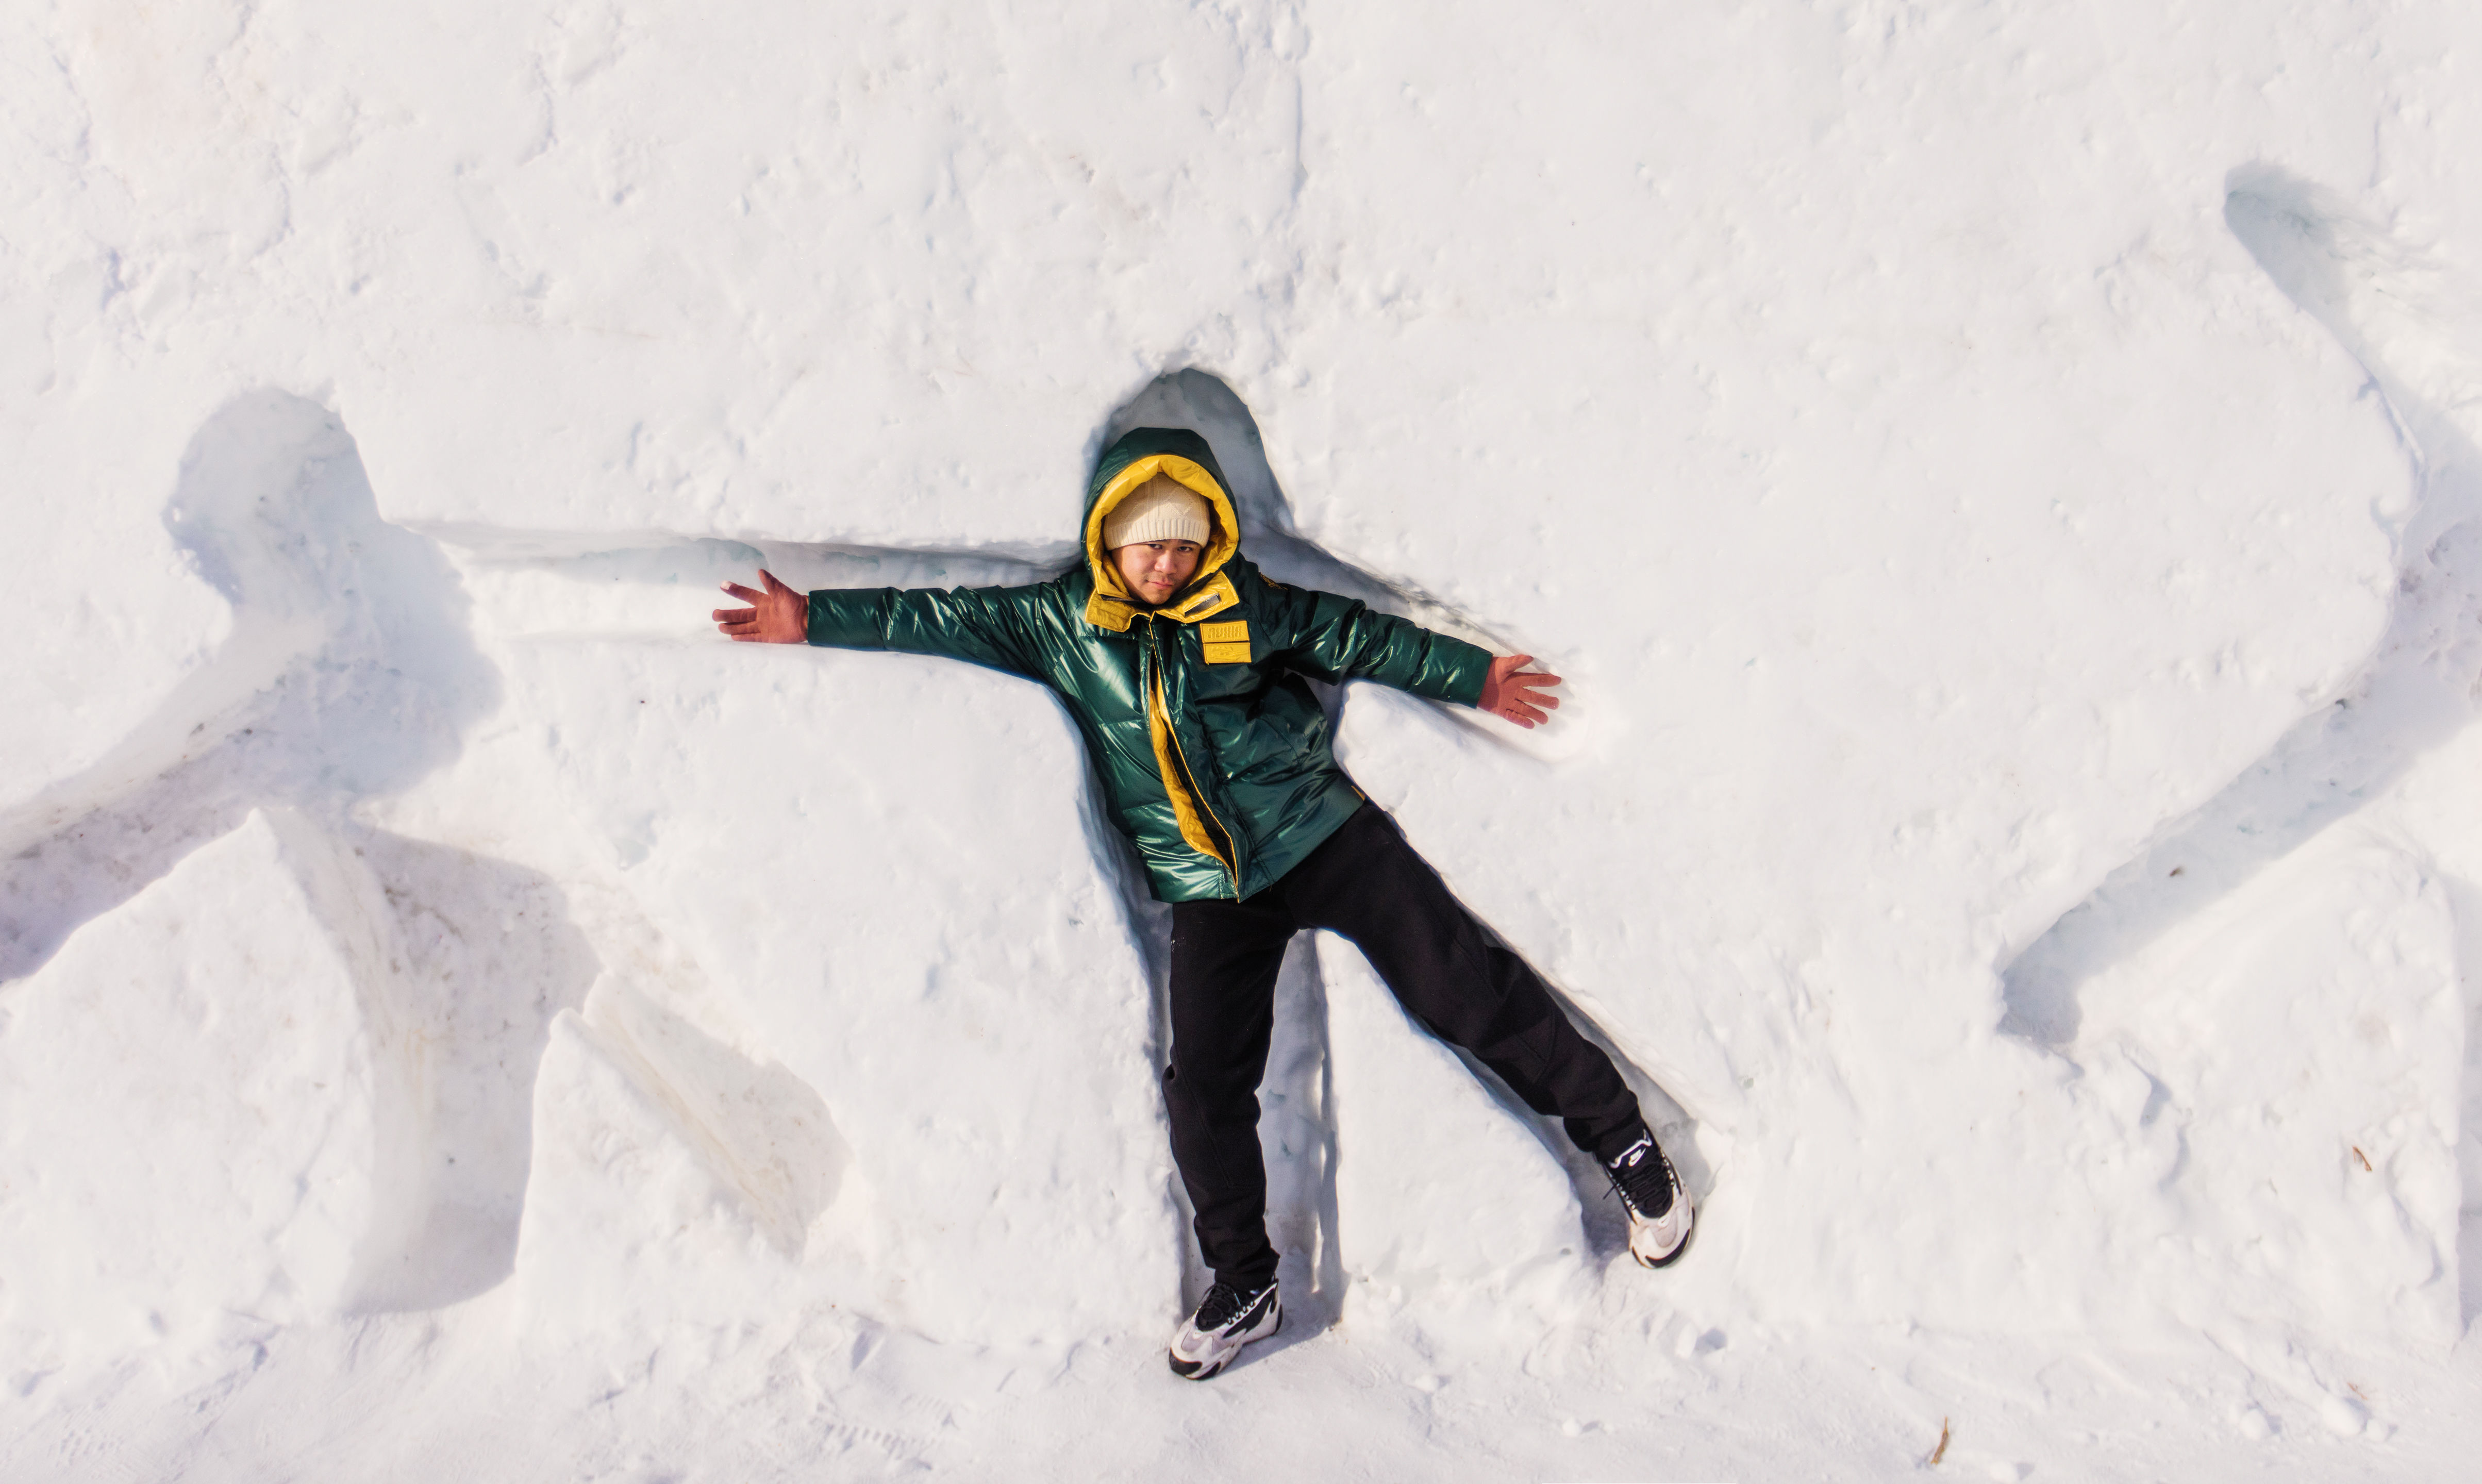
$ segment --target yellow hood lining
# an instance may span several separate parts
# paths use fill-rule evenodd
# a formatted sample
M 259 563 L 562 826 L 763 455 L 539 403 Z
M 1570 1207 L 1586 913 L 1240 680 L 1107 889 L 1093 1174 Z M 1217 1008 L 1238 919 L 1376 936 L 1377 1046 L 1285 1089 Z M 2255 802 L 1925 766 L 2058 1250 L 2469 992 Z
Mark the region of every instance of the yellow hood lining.
M 1237 595 L 1220 570 L 1238 550 L 1238 523 L 1234 508 L 1220 483 L 1200 463 L 1175 454 L 1156 454 L 1139 458 L 1116 474 L 1096 498 L 1087 517 L 1084 540 L 1096 589 L 1085 613 L 1088 621 L 1112 631 L 1125 631 L 1138 612 L 1153 612 L 1185 623 L 1208 617 L 1237 602 Z M 1159 473 L 1208 501 L 1214 524 L 1192 585 L 1192 596 L 1149 611 L 1133 600 L 1102 543 L 1103 521 L 1120 502 Z

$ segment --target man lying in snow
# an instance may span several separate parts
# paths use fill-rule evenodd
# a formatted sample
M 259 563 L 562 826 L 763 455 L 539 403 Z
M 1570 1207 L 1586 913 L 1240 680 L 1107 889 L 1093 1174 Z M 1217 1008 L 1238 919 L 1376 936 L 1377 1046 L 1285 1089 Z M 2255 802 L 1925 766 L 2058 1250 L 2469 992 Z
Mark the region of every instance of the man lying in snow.
M 1324 927 L 1355 942 L 1412 1017 L 1488 1065 L 1533 1110 L 1562 1117 L 1569 1137 L 1601 1161 L 1625 1206 L 1636 1260 L 1658 1267 L 1678 1257 L 1693 1226 L 1692 1205 L 1610 1059 L 1576 1032 L 1533 971 L 1482 928 L 1334 760 L 1322 707 L 1306 680 L 1373 679 L 1427 698 L 1473 705 L 1524 728 L 1546 720 L 1555 677 L 1346 598 L 1275 583 L 1240 555 L 1235 513 L 1206 439 L 1188 430 L 1136 429 L 1107 449 L 1088 488 L 1083 565 L 1042 585 L 966 590 L 792 590 L 762 570 L 762 590 L 724 584 L 751 607 L 716 610 L 714 618 L 734 640 L 904 650 L 958 657 L 1048 683 L 1066 702 L 1102 782 L 1113 819 L 1143 859 L 1154 895 L 1174 908 L 1169 998 L 1174 1041 L 1163 1082 L 1175 1158 L 1195 1211 L 1195 1233 L 1217 1281 L 1171 1344 L 1172 1369 L 1203 1380 L 1281 1324 L 1277 1255 L 1264 1230 L 1266 1178 L 1256 1126 L 1281 957 L 1296 930 Z

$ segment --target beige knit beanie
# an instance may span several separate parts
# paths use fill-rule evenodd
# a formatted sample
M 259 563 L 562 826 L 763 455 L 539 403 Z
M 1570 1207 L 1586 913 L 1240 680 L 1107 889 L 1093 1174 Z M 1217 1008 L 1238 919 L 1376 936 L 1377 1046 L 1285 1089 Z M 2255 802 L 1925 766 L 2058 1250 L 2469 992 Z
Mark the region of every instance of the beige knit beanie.
M 1117 549 L 1127 544 L 1160 541 L 1184 541 L 1206 545 L 1213 528 L 1207 501 L 1175 481 L 1159 473 L 1122 499 L 1104 518 L 1101 541 L 1105 549 Z

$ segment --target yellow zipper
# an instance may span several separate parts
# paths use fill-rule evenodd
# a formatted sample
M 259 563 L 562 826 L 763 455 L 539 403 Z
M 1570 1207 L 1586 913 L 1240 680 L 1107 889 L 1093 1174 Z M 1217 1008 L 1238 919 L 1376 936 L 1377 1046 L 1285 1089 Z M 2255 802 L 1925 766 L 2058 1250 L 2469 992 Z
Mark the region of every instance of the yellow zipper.
M 1149 643 L 1154 652 L 1154 674 L 1150 699 L 1164 718 L 1166 733 L 1170 738 L 1182 775 L 1182 783 L 1206 818 L 1222 835 L 1231 859 L 1222 861 L 1232 883 L 1235 901 L 1240 899 L 1238 874 L 1239 840 L 1216 814 L 1198 784 L 1195 769 L 1188 763 L 1166 699 L 1162 676 L 1164 658 L 1159 627 L 1150 623 Z

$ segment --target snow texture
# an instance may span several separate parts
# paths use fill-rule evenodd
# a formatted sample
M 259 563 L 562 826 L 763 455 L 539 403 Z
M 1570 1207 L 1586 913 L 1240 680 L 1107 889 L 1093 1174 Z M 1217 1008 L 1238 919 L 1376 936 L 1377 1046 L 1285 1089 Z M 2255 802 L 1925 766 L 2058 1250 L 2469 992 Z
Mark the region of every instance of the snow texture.
M 0 8 L 0 444 L 10 455 L 0 746 L 0 1473 L 13 1479 L 1604 1478 L 2462 1478 L 2482 1442 L 2482 112 L 2473 7 L 1788 0 L 1650 7 L 895 4 L 304 6 L 296 0 L 65 0 Z M 1537 733 L 1365 685 L 1328 693 L 1346 766 L 1623 1067 L 1702 1205 L 1696 1246 L 1660 1275 L 1629 1263 L 1614 1201 L 1556 1129 L 1404 1017 L 1347 942 L 1307 934 L 1286 958 L 1262 1120 L 1288 1323 L 1205 1389 L 1171 1378 L 1160 1346 L 1201 1286 L 1160 1111 L 1168 917 L 1105 823 L 1061 704 L 1022 680 L 919 657 L 727 645 L 704 615 L 761 563 L 799 587 L 1036 581 L 1073 558 L 1081 487 L 1111 437 L 1165 423 L 1212 439 L 1259 564 L 1558 671 L 1567 705 Z

